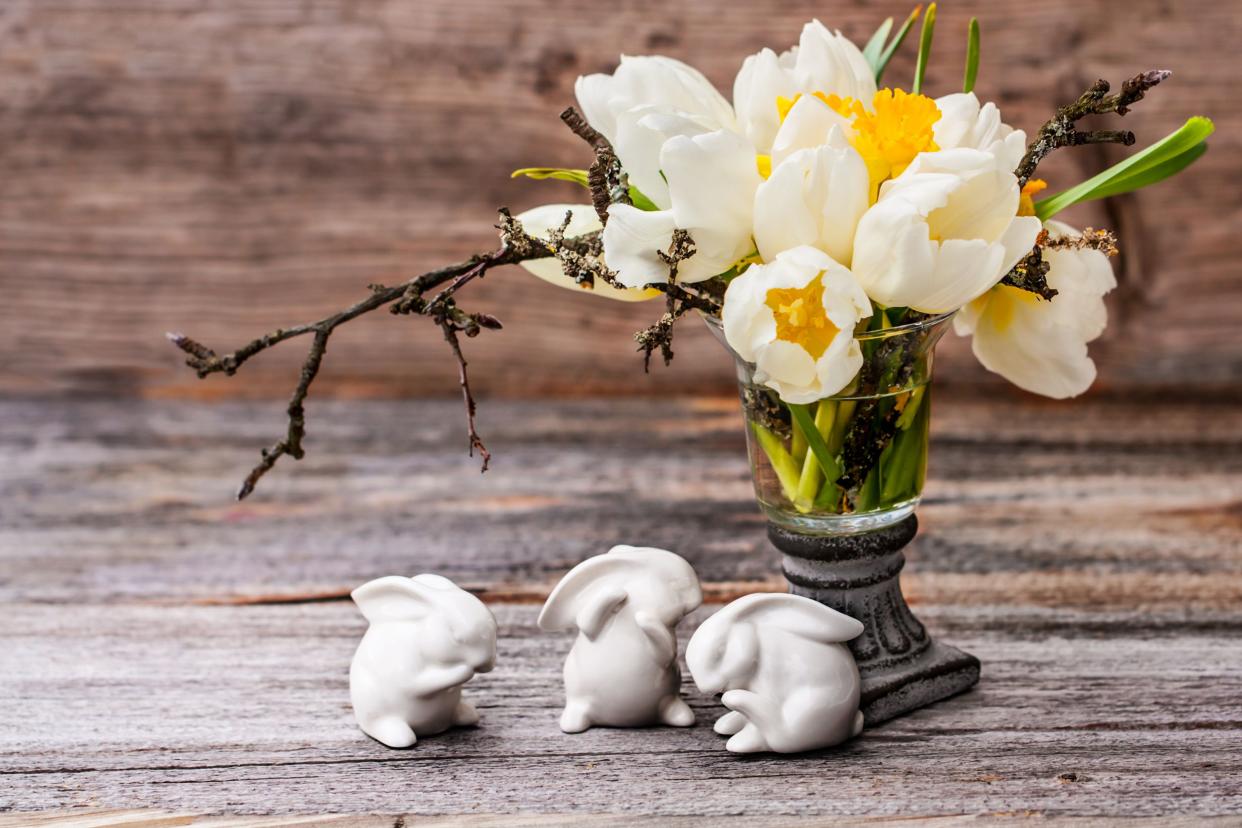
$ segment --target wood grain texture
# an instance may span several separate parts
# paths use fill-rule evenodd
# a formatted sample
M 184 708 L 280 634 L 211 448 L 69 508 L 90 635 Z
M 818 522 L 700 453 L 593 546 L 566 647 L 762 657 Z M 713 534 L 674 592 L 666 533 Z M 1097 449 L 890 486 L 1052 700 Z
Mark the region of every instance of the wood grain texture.
M 577 197 L 571 185 L 509 181 L 509 170 L 531 164 L 585 164 L 584 150 L 556 119 L 578 74 L 611 69 L 618 53 L 658 52 L 689 60 L 727 91 L 740 59 L 762 46 L 793 43 L 802 22 L 816 14 L 861 41 L 885 14 L 906 14 L 905 1 L 754 4 L 743 0 L 552 2 L 545 0 L 176 0 L 11 0 L 0 9 L 0 393 L 57 391 L 114 395 L 285 396 L 303 350 L 295 343 L 253 362 L 236 379 L 197 382 L 163 340 L 164 330 L 183 330 L 223 349 L 278 326 L 313 319 L 355 300 L 370 282 L 389 282 L 491 245 L 493 210 Z M 1238 75 L 1242 18 L 1228 2 L 1149 0 L 968 0 L 943 7 L 928 89 L 953 92 L 959 83 L 968 17 L 979 14 L 985 34 L 979 93 L 998 101 L 1010 121 L 1031 131 L 1063 100 L 1099 76 L 1116 82 L 1151 66 L 1174 68 L 1178 74 L 1126 119 L 1144 142 L 1161 136 L 1195 112 L 1213 115 L 1220 126 L 1211 152 L 1177 183 L 1074 215 L 1074 221 L 1115 227 L 1125 242 L 1120 289 L 1110 300 L 1114 324 L 1096 349 L 1105 386 L 1162 383 L 1231 384 L 1242 375 L 1241 281 L 1236 278 L 1242 117 L 1229 79 Z M 472 288 L 479 309 L 500 314 L 508 327 L 467 343 L 478 389 L 489 395 L 723 392 L 730 381 L 731 368 L 705 333 L 690 323 L 681 334 L 674 368 L 643 377 L 630 335 L 659 315 L 652 306 L 605 303 L 551 288 L 512 269 Z M 319 393 L 398 396 L 452 393 L 456 374 L 432 325 L 377 314 L 334 337 Z M 1045 168 L 1055 185 L 1072 181 L 1120 151 L 1066 152 Z M 959 341 L 951 341 L 941 371 L 948 381 L 989 381 Z M 904 83 L 911 70 L 908 52 L 894 63 L 890 79 Z
M 1236 396 L 1102 396 L 1074 405 L 1022 402 L 1001 409 L 992 398 L 938 396 L 923 532 L 910 550 L 905 589 L 934 634 L 983 658 L 984 680 L 968 695 L 874 729 L 843 748 L 796 758 L 732 758 L 707 726 L 720 707 L 686 685 L 700 724 L 688 730 L 596 730 L 570 738 L 557 730 L 561 661 L 570 641 L 535 631 L 536 604 L 564 569 L 618 541 L 664 545 L 692 560 L 713 600 L 781 585 L 750 493 L 735 400 L 510 402 L 487 409 L 498 462 L 483 478 L 463 452 L 456 406 L 434 402 L 319 403 L 311 456 L 274 475 L 251 503 L 229 503 L 233 481 L 280 406 L 151 402 L 0 402 L 0 810 L 63 809 L 47 819 L 83 817 L 108 807 L 153 809 L 89 817 L 168 824 L 189 814 L 469 814 L 481 825 L 509 824 L 503 814 L 561 814 L 526 824 L 630 824 L 635 817 L 743 816 L 760 827 L 811 815 L 877 822 L 920 816 L 951 825 L 1044 818 L 1242 818 L 1242 448 Z M 468 688 L 484 715 L 482 727 L 426 740 L 413 751 L 391 752 L 364 738 L 352 725 L 345 668 L 364 626 L 346 591 L 377 574 L 440 570 L 482 592 L 500 621 L 500 666 Z

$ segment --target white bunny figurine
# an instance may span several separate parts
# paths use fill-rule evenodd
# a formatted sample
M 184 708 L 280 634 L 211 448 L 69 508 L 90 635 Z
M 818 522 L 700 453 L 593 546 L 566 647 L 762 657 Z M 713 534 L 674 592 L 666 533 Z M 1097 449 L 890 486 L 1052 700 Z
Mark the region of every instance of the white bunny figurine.
M 594 725 L 636 727 L 657 724 L 689 727 L 695 719 L 692 709 L 680 698 L 680 672 L 677 661 L 676 625 L 702 603 L 701 589 L 696 575 L 686 560 L 666 550 L 619 545 L 574 567 L 557 585 L 540 613 L 538 624 L 545 631 L 577 629 L 579 633 L 564 664 L 567 703 L 559 724 L 566 733 L 582 732 Z
M 711 694 L 723 692 L 722 703 L 731 710 L 716 721 L 715 732 L 730 736 L 726 749 L 740 753 L 766 751 L 794 753 L 838 744 L 861 732 L 864 718 L 859 708 L 860 682 L 858 668 L 846 642 L 863 633 L 862 623 L 810 599 L 790 594 L 752 594 L 734 601 L 706 620 L 696 631 L 687 645 L 686 661 L 698 689 Z
M 368 735 L 389 747 L 402 748 L 414 745 L 419 737 L 440 733 L 453 726 L 472 725 L 479 720 L 473 705 L 461 699 L 461 686 L 477 672 L 489 672 L 495 664 L 497 627 L 493 615 L 480 600 L 441 576 L 424 574 L 414 577 L 389 576 L 375 579 L 354 590 L 351 596 L 370 624 L 353 658 L 350 670 L 350 696 L 358 726 Z

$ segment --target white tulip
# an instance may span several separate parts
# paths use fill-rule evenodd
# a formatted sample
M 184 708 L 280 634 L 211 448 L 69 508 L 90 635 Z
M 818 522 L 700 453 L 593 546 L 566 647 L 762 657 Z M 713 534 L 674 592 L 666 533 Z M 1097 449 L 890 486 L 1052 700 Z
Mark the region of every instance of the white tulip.
M 755 196 L 754 219 L 754 239 L 761 258 L 769 261 L 782 251 L 802 245 L 810 245 L 825 251 L 836 261 L 848 266 L 852 259 L 855 228 L 869 204 L 869 174 L 865 163 L 859 154 L 845 142 L 839 129 L 834 129 L 827 144 L 816 148 L 799 150 L 774 167 L 768 179 L 759 185 Z
M 1088 354 L 1087 344 L 1100 336 L 1108 319 L 1103 296 L 1117 285 L 1108 257 L 1098 250 L 1044 250 L 1044 257 L 1049 266 L 1046 282 L 1059 293 L 1049 301 L 1012 286 L 999 285 L 961 310 L 953 320 L 958 335 L 972 335 L 972 350 L 983 365 L 1026 391 L 1061 400 L 1083 393 L 1093 383 L 1097 369 Z M 1077 233 L 1064 223 L 1049 221 L 1045 226 L 1053 238 Z
M 862 366 L 863 356 L 853 332 L 858 322 L 873 313 L 868 298 L 849 270 L 819 249 L 803 246 L 784 251 L 766 264 L 752 266 L 731 282 L 726 292 L 722 316 L 725 337 L 731 348 L 743 359 L 756 364 L 755 380 L 775 390 L 786 403 L 809 403 L 837 393 L 848 384 Z
M 851 268 L 871 299 L 886 306 L 907 306 L 924 313 L 941 313 L 957 309 L 991 289 L 1033 246 L 1041 224 L 1033 217 L 1016 217 L 1019 199 L 1017 179 L 1001 158 L 980 150 L 956 149 L 918 155 L 900 176 L 883 184 L 878 202 L 864 214 L 858 225 Z
M 588 122 L 611 142 L 632 183 L 660 207 L 669 207 L 667 191 L 660 176 L 660 151 L 667 137 L 736 128 L 731 105 L 698 70 L 674 59 L 657 56 L 623 56 L 614 74 L 596 74 L 579 77 L 574 88 L 577 99 Z
M 828 142 L 829 135 L 835 130 L 845 135 L 852 135 L 853 130 L 849 119 L 834 110 L 820 97 L 813 95 L 803 95 L 795 101 L 782 121 L 771 146 L 771 163 L 776 166 L 798 150 L 818 147 Z
M 987 151 L 998 157 L 1003 165 L 1011 170 L 1016 169 L 1026 151 L 1026 136 L 1023 131 L 1014 129 L 1002 121 L 998 108 L 991 102 L 981 104 L 973 93 L 954 93 L 935 100 L 942 117 L 933 125 L 933 133 L 936 144 L 942 150 L 965 148 Z
M 613 204 L 602 236 L 607 259 L 623 284 L 633 288 L 668 281 L 669 267 L 659 256 L 670 247 L 674 227 L 689 231 L 695 246 L 695 254 L 678 265 L 677 282 L 692 283 L 703 281 L 727 270 L 752 250 L 751 236 L 755 193 L 760 181 L 754 150 L 747 141 L 735 133 L 723 130 L 695 136 L 677 136 L 665 142 L 660 154 L 660 165 L 667 179 L 671 209 L 644 212 L 628 205 Z
M 804 26 L 797 47 L 778 55 L 767 48 L 745 60 L 734 82 L 734 101 L 739 127 L 760 153 L 767 153 L 780 126 L 777 97 L 791 98 L 798 94 L 819 93 L 870 102 L 876 93 L 874 73 L 858 48 L 838 32 L 832 32 L 816 19 Z
M 566 230 L 566 237 L 572 237 L 599 230 L 602 226 L 593 207 L 589 205 L 549 204 L 528 210 L 516 216 L 526 232 L 532 236 L 546 240 L 551 230 L 560 227 L 568 211 L 572 218 Z M 520 264 L 523 268 L 540 278 L 555 285 L 577 291 L 587 291 L 599 296 L 624 301 L 642 301 L 660 295 L 660 291 L 650 290 L 622 289 L 596 279 L 594 287 L 579 284 L 564 273 L 561 263 L 553 257 L 526 261 Z

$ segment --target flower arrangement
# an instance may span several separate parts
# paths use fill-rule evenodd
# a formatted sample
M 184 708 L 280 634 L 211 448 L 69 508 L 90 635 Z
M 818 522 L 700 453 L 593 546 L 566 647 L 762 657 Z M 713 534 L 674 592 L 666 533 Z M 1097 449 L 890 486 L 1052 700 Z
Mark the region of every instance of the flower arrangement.
M 796 45 L 780 53 L 766 48 L 742 61 L 728 101 L 698 70 L 668 57 L 623 57 L 615 72 L 578 78 L 577 103 L 560 116 L 595 154 L 588 168 L 527 167 L 514 176 L 574 181 L 585 189 L 583 204 L 548 204 L 515 216 L 500 210 L 500 247 L 392 286 L 375 285 L 359 303 L 318 321 L 275 331 L 223 356 L 187 336 L 169 335 L 199 375 L 234 372 L 249 358 L 285 340 L 308 335 L 313 341 L 289 405 L 287 434 L 267 450 L 238 493 L 244 498 L 281 456 L 302 457 L 305 400 L 335 328 L 374 309 L 429 318 L 440 327 L 459 365 L 471 451 L 489 457 L 477 429 L 460 338 L 501 327 L 497 319 L 460 308 L 459 290 L 500 265 L 517 264 L 553 284 L 620 301 L 664 300 L 661 318 L 635 336 L 647 363 L 656 352 L 669 361 L 675 322 L 694 310 L 736 357 L 757 494 L 770 519 L 789 528 L 824 533 L 851 532 L 888 525 L 910 514 L 921 492 L 926 463 L 932 350 L 948 327 L 969 338 L 980 363 L 1026 390 L 1058 399 L 1083 393 L 1096 375 L 1087 347 L 1106 327 L 1104 295 L 1116 285 L 1108 259 L 1117 247 L 1107 230 L 1075 229 L 1053 218 L 1069 206 L 1150 186 L 1182 170 L 1203 153 L 1213 124 L 1201 117 L 1088 180 L 1049 195 L 1036 170 L 1048 153 L 1071 145 L 1136 142 L 1131 131 L 1078 127 L 1086 115 L 1123 115 L 1171 73 L 1161 70 L 1139 73 L 1114 93 L 1103 79 L 1054 114 L 1032 138 L 1004 122 L 997 106 L 975 95 L 981 28 L 971 20 L 962 89 L 932 98 L 923 83 L 934 40 L 936 6 L 885 21 L 862 49 L 816 20 L 806 24 Z M 885 69 L 922 16 L 916 67 L 909 89 L 885 85 Z

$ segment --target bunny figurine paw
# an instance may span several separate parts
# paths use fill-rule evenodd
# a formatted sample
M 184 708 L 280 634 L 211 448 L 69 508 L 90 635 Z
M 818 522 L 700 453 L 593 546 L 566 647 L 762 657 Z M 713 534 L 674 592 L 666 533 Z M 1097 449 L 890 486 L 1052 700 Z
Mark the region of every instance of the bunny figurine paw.
M 705 693 L 722 693 L 721 702 L 730 710 L 715 723 L 715 732 L 730 737 L 725 747 L 734 753 L 767 752 L 793 753 L 831 746 L 855 736 L 862 730 L 863 716 L 859 709 L 860 677 L 853 655 L 845 644 L 863 632 L 862 623 L 808 598 L 787 594 L 752 594 L 734 601 L 706 620 L 696 631 L 687 646 L 686 661 L 696 685 Z
M 477 673 L 490 671 L 495 663 L 497 626 L 492 614 L 478 598 L 441 576 L 425 574 L 412 578 L 391 575 L 371 581 L 354 590 L 351 596 L 370 624 L 354 656 L 350 670 L 350 694 L 357 724 L 366 734 L 389 747 L 402 748 L 414 745 L 419 737 L 443 732 L 451 727 L 477 724 L 479 716 L 471 704 L 461 699 L 461 686 Z
M 685 559 L 662 549 L 619 546 L 579 564 L 560 581 L 541 611 L 537 624 L 546 631 L 575 629 L 578 634 L 565 663 L 566 706 L 560 722 L 563 732 L 581 732 L 593 726 L 638 727 L 656 724 L 687 726 L 694 724 L 694 713 L 680 696 L 681 675 L 677 663 L 677 644 L 674 630 L 678 623 L 701 604 L 702 596 L 697 576 Z

